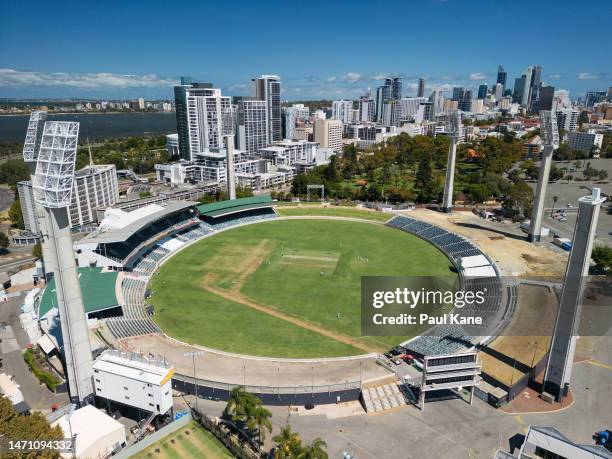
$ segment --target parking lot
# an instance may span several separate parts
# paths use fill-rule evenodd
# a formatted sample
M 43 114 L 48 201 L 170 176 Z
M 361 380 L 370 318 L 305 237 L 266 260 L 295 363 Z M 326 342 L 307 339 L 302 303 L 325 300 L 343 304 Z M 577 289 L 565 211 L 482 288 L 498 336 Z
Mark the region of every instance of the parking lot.
M 564 182 L 549 183 L 546 190 L 545 203 L 545 215 L 543 225 L 551 229 L 551 237 L 554 232 L 562 237 L 572 238 L 576 221 L 579 198 L 591 194 L 592 187 L 597 187 L 608 196 L 612 195 L 612 183 L 599 183 L 591 181 L 584 181 L 568 183 Z M 596 233 L 596 244 L 612 245 L 612 206 L 612 201 L 608 200 L 602 206 Z M 612 178 L 612 159 L 591 160 L 591 166 L 596 169 L 603 169 L 607 171 L 610 178 Z M 553 209 L 565 208 L 567 221 L 562 222 L 551 217 Z M 555 167 L 567 167 L 566 163 L 555 162 Z M 581 171 L 571 173 L 577 177 L 582 177 Z M 535 189 L 535 183 L 529 183 Z M 557 197 L 557 203 L 554 202 L 554 197 Z

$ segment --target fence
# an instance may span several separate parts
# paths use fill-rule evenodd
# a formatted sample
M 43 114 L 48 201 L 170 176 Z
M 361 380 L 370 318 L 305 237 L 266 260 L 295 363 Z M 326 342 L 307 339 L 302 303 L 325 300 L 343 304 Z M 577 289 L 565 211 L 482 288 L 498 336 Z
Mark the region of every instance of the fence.
M 114 456 L 117 459 L 127 459 L 140 452 L 190 423 L 193 419 L 190 413 L 174 421 L 161 429 L 146 437 L 137 443 L 122 450 Z
M 316 405 L 323 404 L 333 404 L 342 402 L 358 400 L 361 389 L 360 381 L 353 381 L 340 384 L 313 386 L 277 387 L 244 385 L 245 390 L 257 396 L 267 405 L 285 406 L 292 405 L 304 405 L 311 403 Z M 193 395 L 197 393 L 200 398 L 228 401 L 232 388 L 240 385 L 215 382 L 198 379 L 197 383 L 193 378 L 175 374 L 172 381 L 173 389 Z

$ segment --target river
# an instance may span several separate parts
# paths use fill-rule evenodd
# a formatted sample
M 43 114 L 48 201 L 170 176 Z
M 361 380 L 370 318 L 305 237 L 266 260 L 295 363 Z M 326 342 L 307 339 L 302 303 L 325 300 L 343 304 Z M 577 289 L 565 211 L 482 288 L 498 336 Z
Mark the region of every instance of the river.
M 50 114 L 47 120 L 80 121 L 80 139 L 101 140 L 113 137 L 124 137 L 148 134 L 164 134 L 176 132 L 176 118 L 174 113 L 165 113 L 156 112 L 152 113 L 121 113 L 99 114 Z M 29 115 L 10 115 L 8 116 L 0 116 L 0 142 L 13 141 L 23 141 L 27 127 Z

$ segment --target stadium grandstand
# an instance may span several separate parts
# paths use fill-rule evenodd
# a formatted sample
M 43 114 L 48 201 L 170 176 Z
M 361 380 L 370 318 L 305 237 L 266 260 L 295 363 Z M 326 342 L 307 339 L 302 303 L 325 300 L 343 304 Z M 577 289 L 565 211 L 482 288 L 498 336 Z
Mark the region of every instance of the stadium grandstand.
M 103 250 L 108 250 L 107 244 L 121 243 L 120 247 L 129 255 L 124 257 L 119 280 L 122 299 L 122 317 L 112 317 L 105 320 L 109 330 L 116 339 L 151 334 L 163 333 L 151 319 L 155 309 L 146 304 L 147 292 L 146 288 L 150 277 L 161 263 L 169 256 L 189 243 L 231 227 L 254 223 L 277 216 L 272 207 L 273 203 L 269 195 L 256 196 L 200 205 L 183 201 L 179 203 L 170 203 L 171 208 L 162 213 L 159 209 L 148 210 L 144 208 L 129 212 L 108 213 L 98 232 L 74 245 L 82 251 L 79 255 L 86 264 L 91 265 L 92 261 L 115 262 L 102 259 Z M 135 217 L 128 218 L 125 214 L 137 213 Z M 89 254 L 84 254 L 83 250 L 88 250 Z M 191 212 L 194 206 L 197 212 Z
M 207 204 L 197 205 L 197 210 L 203 222 L 207 225 L 216 230 L 245 223 L 250 223 L 270 218 L 274 218 L 276 214 L 272 208 L 273 202 L 269 194 L 249 197 Z
M 428 241 L 437 247 L 451 259 L 459 274 L 460 286 L 465 291 L 473 291 L 486 290 L 486 295 L 484 304 L 465 306 L 462 311 L 464 316 L 475 315 L 483 318 L 482 335 L 475 336 L 459 325 L 441 325 L 433 328 L 426 333 L 402 344 L 408 351 L 419 356 L 442 354 L 452 354 L 485 345 L 492 337 L 497 335 L 508 325 L 515 310 L 518 298 L 517 287 L 514 285 L 504 286 L 496 266 L 481 250 L 470 241 L 458 235 L 437 226 L 405 216 L 397 216 L 387 223 L 387 225 L 409 233 Z M 470 331 L 474 331 L 474 327 L 470 327 Z
M 165 206 L 154 204 L 128 212 L 119 209 L 109 208 L 105 213 L 105 217 L 97 230 L 74 244 L 79 266 L 100 266 L 118 270 L 132 270 L 143 255 L 149 252 L 158 244 L 161 239 L 185 232 L 200 225 L 199 221 L 193 210 L 195 203 L 190 201 L 168 202 Z

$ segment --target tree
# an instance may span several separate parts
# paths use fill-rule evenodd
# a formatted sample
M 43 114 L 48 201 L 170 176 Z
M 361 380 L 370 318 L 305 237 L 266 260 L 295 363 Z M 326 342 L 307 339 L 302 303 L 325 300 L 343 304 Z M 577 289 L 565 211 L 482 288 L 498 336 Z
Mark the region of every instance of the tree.
M 602 169 L 600 171 L 599 169 L 598 177 L 600 181 L 601 181 L 605 180 L 608 176 L 608 172 L 606 170 Z
M 197 201 L 200 203 L 204 204 L 208 204 L 216 201 L 213 195 L 209 194 L 203 194 Z
M 555 195 L 554 197 L 553 195 L 553 205 L 551 211 L 551 217 L 552 217 L 554 212 L 555 206 L 559 198 Z
M 533 194 L 532 190 L 526 182 L 522 181 L 515 183 L 512 188 L 503 201 L 503 205 L 508 216 L 516 220 L 520 220 L 531 214 L 533 203 Z
M 295 432 L 293 432 L 291 426 L 288 424 L 282 428 L 280 434 L 273 437 L 273 440 L 277 445 L 274 451 L 274 459 L 296 458 L 302 449 L 301 440 L 299 434 Z
M 11 188 L 15 189 L 17 182 L 27 180 L 30 178 L 30 172 L 23 160 L 17 159 L 9 159 L 0 165 L 0 183 L 7 183 Z
M 326 451 L 327 445 L 325 441 L 317 437 L 312 442 L 312 443 L 303 447 L 301 452 L 297 455 L 298 459 L 328 459 L 328 455 Z
M 31 441 L 40 440 L 60 440 L 64 438 L 64 434 L 60 426 L 51 427 L 46 418 L 42 413 L 36 412 L 30 416 L 23 416 L 18 414 L 14 409 L 11 401 L 7 398 L 2 396 L 0 399 L 0 437 L 3 437 L 3 441 L 14 440 L 27 440 Z M 50 450 L 6 454 L 1 457 L 20 459 L 54 459 L 60 457 L 59 452 Z
M 32 248 L 32 255 L 37 258 L 41 260 L 43 259 L 42 246 L 40 242 L 37 242 Z
M 0 248 L 6 249 L 8 247 L 9 243 L 9 239 L 7 235 L 3 232 L 0 231 Z
M 9 210 L 8 214 L 10 219 L 13 226 L 20 229 L 25 229 L 24 222 L 20 202 L 19 200 L 15 200 L 12 204 Z
M 598 268 L 608 273 L 608 275 L 612 274 L 612 247 L 601 245 L 603 246 L 597 246 L 593 248 L 591 255 L 592 260 L 593 260 Z
M 272 432 L 272 427 L 271 420 L 272 415 L 269 410 L 262 406 L 258 406 L 253 409 L 251 420 L 251 424 L 248 429 L 252 431 L 256 430 L 258 437 L 258 443 L 262 445 L 265 438 L 265 429 L 270 433 Z

